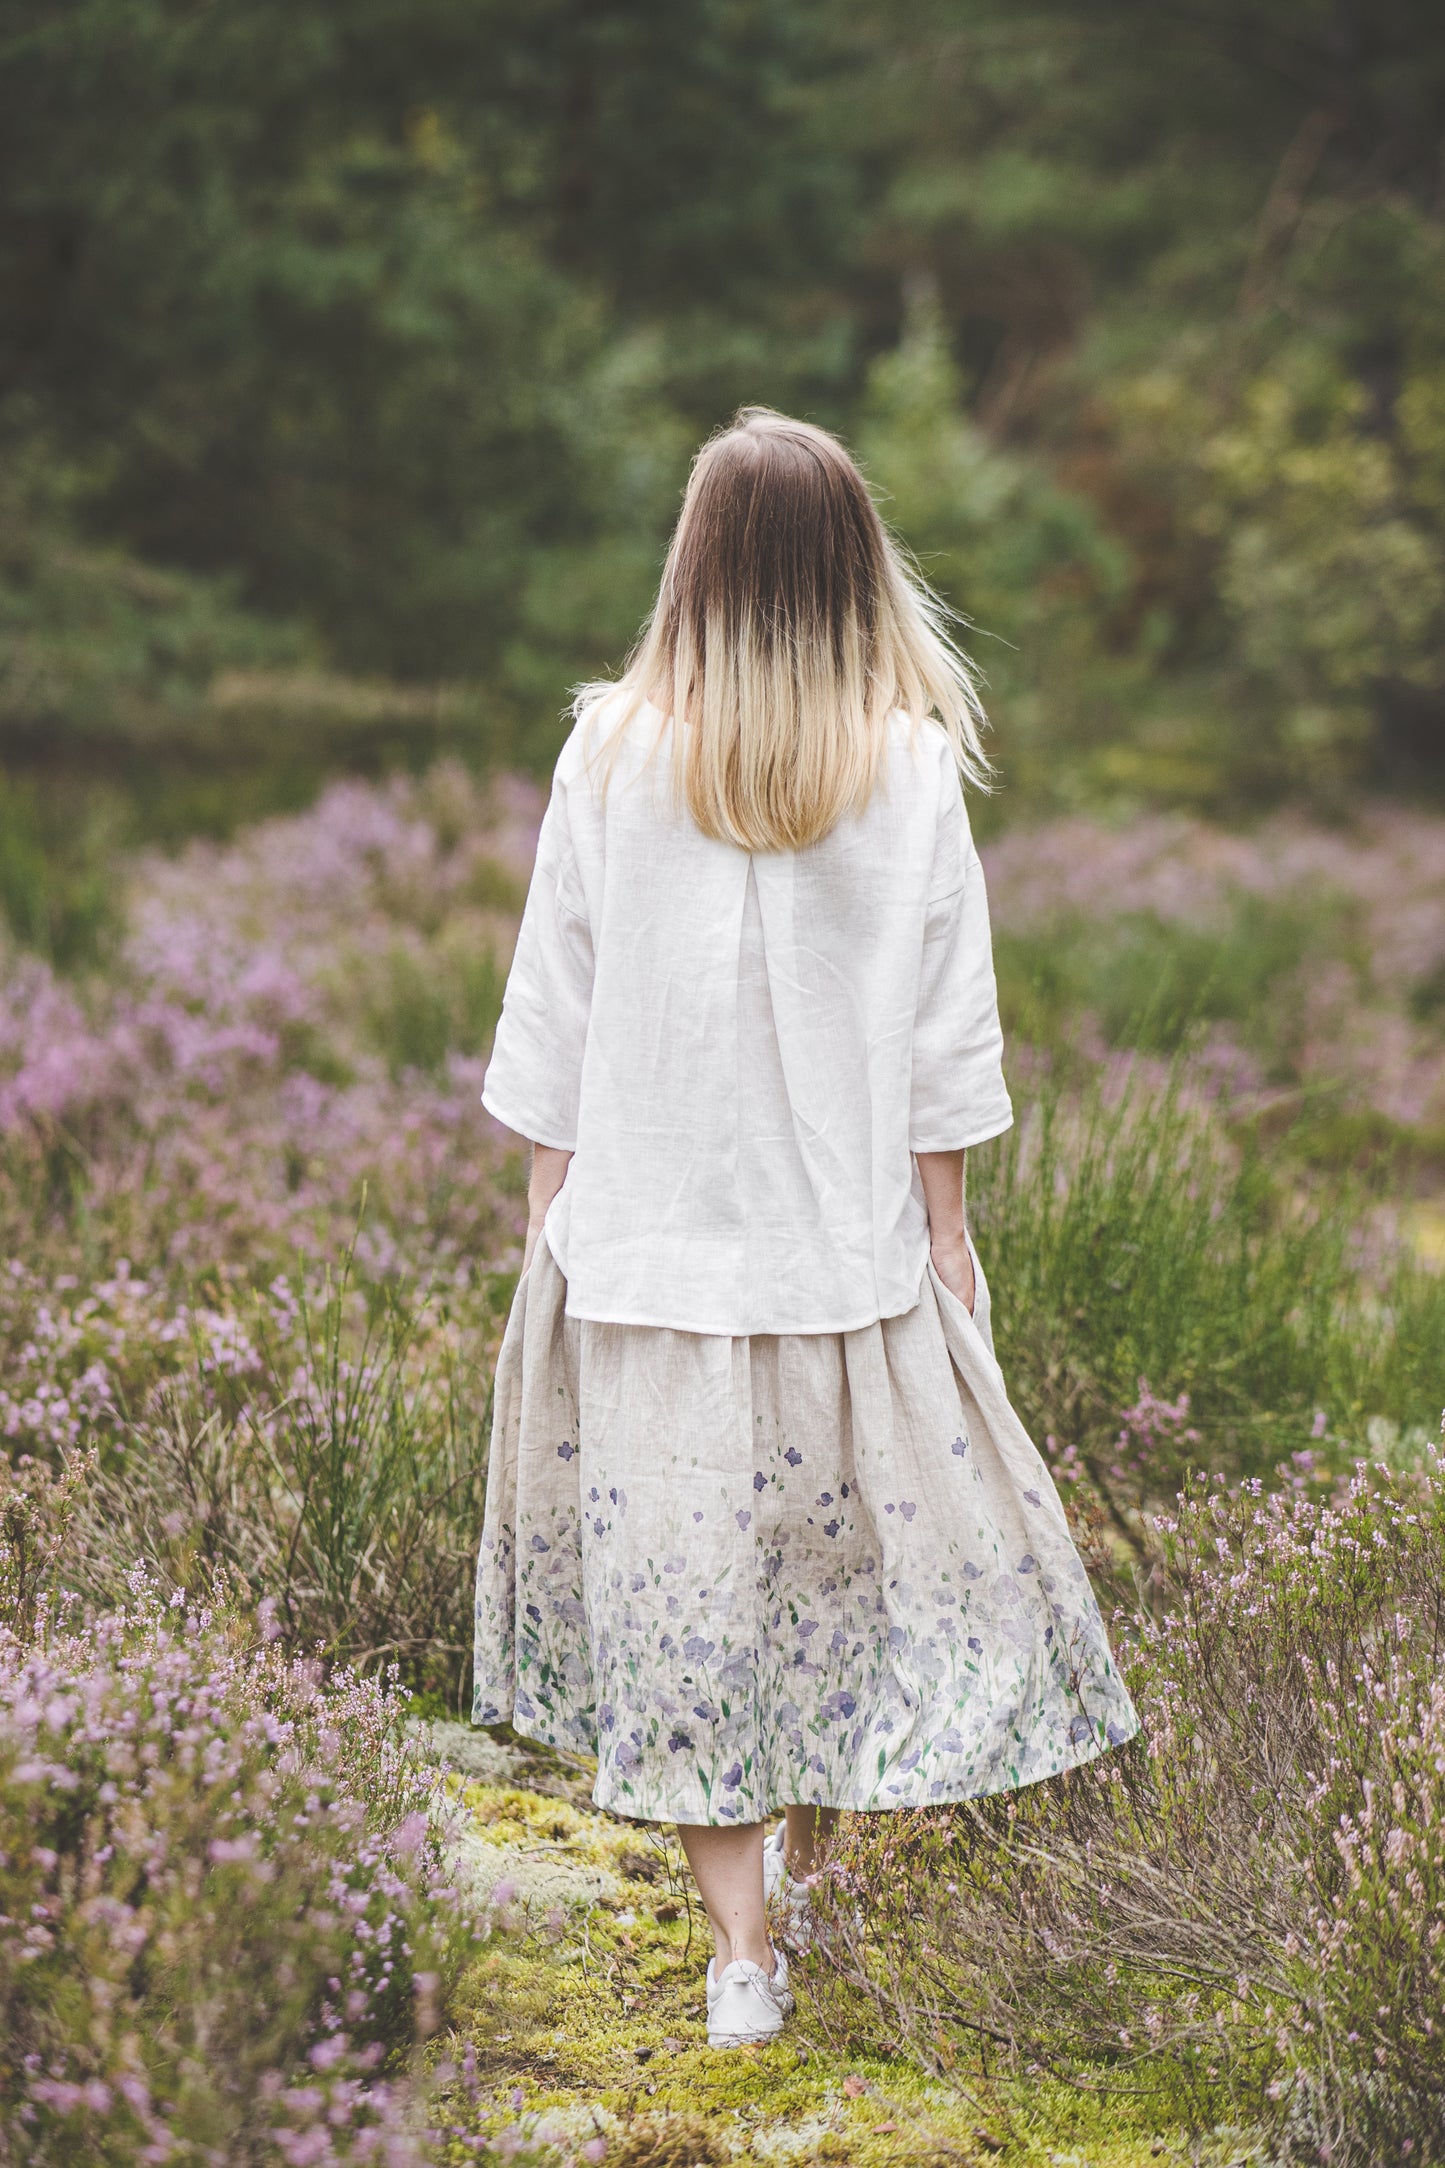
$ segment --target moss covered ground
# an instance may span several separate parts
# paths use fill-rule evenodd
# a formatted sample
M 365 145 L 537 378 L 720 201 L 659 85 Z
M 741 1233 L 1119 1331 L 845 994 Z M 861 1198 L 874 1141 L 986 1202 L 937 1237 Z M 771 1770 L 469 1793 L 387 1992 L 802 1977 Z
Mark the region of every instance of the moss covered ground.
M 904 2164 L 998 2163 L 1000 2168 L 1138 2168 L 1163 2161 L 1224 2164 L 1257 2158 L 1247 2142 L 1222 2134 L 1207 2146 L 1133 2122 L 1128 2103 L 1101 2102 L 1060 2084 L 968 2078 L 943 2086 L 903 2057 L 827 2044 L 810 2005 L 806 1963 L 793 1966 L 799 2006 L 779 2044 L 724 2053 L 708 2051 L 703 2006 L 708 1926 L 674 1835 L 597 1811 L 590 1803 L 590 1772 L 529 1745 L 436 1726 L 435 1747 L 452 1764 L 466 1811 L 468 1868 L 504 1903 L 512 1931 L 490 1940 L 464 1978 L 453 2008 L 453 2035 L 435 2051 L 468 2074 L 445 2088 L 446 2120 L 458 2131 L 442 2158 L 473 2159 L 478 2137 L 517 2159 L 603 2161 L 611 2168 L 682 2168 L 723 2162 L 785 2168 L 904 2168 Z

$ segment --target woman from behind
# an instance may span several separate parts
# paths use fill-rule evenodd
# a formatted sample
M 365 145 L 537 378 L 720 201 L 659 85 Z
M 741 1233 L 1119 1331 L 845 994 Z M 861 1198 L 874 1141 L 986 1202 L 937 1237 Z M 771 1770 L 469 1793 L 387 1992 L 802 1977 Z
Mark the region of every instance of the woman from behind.
M 803 1932 L 810 1876 L 839 1814 L 954 1801 L 1052 1776 L 1131 1736 L 1137 1724 L 1048 1472 L 1010 1406 L 992 1350 L 986 1287 L 965 1218 L 964 1154 L 1010 1125 L 984 887 L 960 785 L 987 783 L 976 688 L 942 609 L 890 541 L 858 469 L 835 438 L 806 424 L 750 408 L 699 453 L 649 625 L 620 683 L 585 688 L 556 771 L 483 1102 L 533 1147 L 525 1260 L 499 1363 L 477 1598 L 475 1719 L 598 1757 L 595 1802 L 625 1816 L 677 1824 L 715 1935 L 706 1988 L 709 2038 L 720 2047 L 772 2036 L 791 2008 L 785 1955 L 769 1939 L 766 1892 L 778 1888 Z

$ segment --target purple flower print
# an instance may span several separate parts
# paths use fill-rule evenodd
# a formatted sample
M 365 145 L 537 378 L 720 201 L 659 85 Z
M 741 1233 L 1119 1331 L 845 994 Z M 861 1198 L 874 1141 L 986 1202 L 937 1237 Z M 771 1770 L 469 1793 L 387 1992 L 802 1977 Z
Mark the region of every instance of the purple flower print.
M 735 1790 L 742 1785 L 744 1773 L 741 1762 L 735 1762 L 731 1768 L 722 1776 L 722 1784 L 726 1790 Z
M 734 1516 L 739 1530 L 746 1532 L 750 1525 L 752 1517 L 751 1512 L 744 1509 L 739 1509 Z
M 545 1554 L 550 1551 L 551 1545 L 539 1534 L 535 1534 L 531 1537 L 530 1548 L 533 1553 L 538 1555 Z
M 917 1510 L 916 1501 L 901 1501 L 899 1509 L 905 1521 L 911 1523 L 915 1516 Z
M 957 1436 L 951 1444 L 951 1452 L 954 1456 L 962 1458 L 966 1454 L 968 1442 L 963 1436 Z
M 682 1653 L 690 1663 L 703 1663 L 714 1653 L 716 1644 L 698 1635 L 691 1635 L 682 1645 Z
M 834 1519 L 824 1525 L 824 1533 L 830 1538 L 836 1538 L 841 1524 L 839 1520 Z
M 790 1466 L 795 1468 L 801 1465 L 803 1457 L 801 1453 L 797 1448 L 791 1446 L 786 1449 L 784 1457 Z
M 1041 1506 L 1041 1497 L 1036 1489 L 1030 1488 L 1023 1491 L 1022 1495 L 1026 1502 L 1036 1507 Z
M 760 1471 L 755 1471 L 753 1478 L 753 1487 L 756 1492 L 762 1492 L 766 1487 L 766 1476 Z
M 575 1456 L 576 1448 L 571 1442 L 565 1441 L 557 1449 L 557 1456 L 565 1461 L 569 1461 Z

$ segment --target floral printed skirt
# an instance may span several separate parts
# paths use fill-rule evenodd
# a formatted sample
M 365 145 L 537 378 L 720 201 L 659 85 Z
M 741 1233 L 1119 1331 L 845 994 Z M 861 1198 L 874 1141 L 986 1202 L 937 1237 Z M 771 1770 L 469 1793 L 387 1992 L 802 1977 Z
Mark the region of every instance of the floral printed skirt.
M 755 1822 L 793 1802 L 872 1810 L 960 1800 L 1052 1776 L 1131 1737 L 1138 1724 L 1048 1471 L 1009 1404 L 992 1350 L 983 1280 L 973 1318 L 928 1266 L 913 1310 L 851 1333 L 734 1338 L 568 1319 L 565 1281 L 544 1240 L 517 1291 L 498 1365 L 485 1521 L 476 1587 L 474 1720 L 598 1757 L 594 1802 L 626 1817 L 696 1823 Z

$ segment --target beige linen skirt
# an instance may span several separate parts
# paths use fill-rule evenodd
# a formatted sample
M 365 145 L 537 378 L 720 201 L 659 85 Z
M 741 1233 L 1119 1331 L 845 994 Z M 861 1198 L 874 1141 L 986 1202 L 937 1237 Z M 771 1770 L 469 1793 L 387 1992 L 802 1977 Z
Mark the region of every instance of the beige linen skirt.
M 1136 1717 L 1049 1473 L 1010 1405 L 992 1349 L 984 1282 L 972 1317 L 928 1265 L 910 1311 L 850 1333 L 737 1338 L 568 1319 L 565 1281 L 544 1240 L 517 1290 L 498 1363 L 485 1518 L 476 1585 L 474 1719 L 598 1758 L 594 1802 L 626 1817 L 708 1824 L 757 1821 L 792 1802 L 875 1810 L 953 1801 L 1031 1783 L 1096 1756 L 1135 1733 Z

